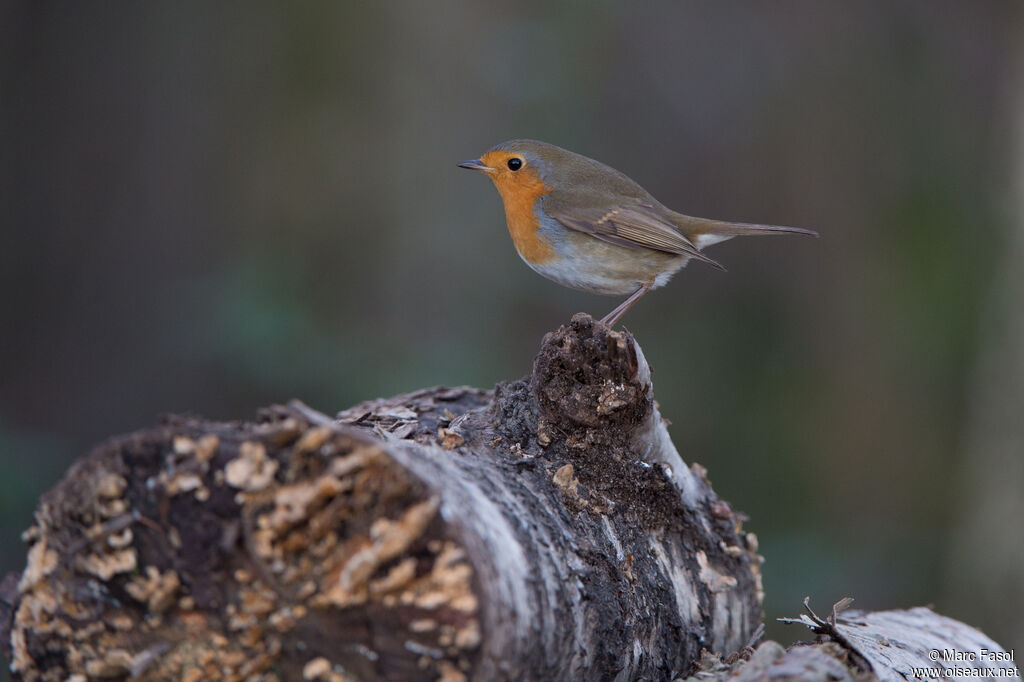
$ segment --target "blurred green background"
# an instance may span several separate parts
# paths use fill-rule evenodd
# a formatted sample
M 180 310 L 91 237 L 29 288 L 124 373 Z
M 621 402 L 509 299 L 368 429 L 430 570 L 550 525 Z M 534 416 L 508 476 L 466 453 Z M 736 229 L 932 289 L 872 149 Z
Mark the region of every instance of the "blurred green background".
M 220 419 L 249 419 L 259 407 L 297 397 L 324 411 L 434 384 L 489 386 L 527 373 L 542 335 L 581 309 L 602 316 L 618 302 L 561 288 L 526 269 L 512 249 L 498 195 L 485 178 L 454 167 L 506 138 L 535 137 L 595 157 L 627 173 L 671 207 L 692 215 L 816 228 L 823 238 L 739 239 L 711 249 L 728 274 L 695 264 L 639 304 L 625 319 L 654 369 L 656 394 L 682 458 L 704 464 L 719 494 L 750 515 L 765 557 L 766 618 L 796 614 L 805 595 L 822 611 L 847 594 L 867 609 L 927 604 L 981 628 L 1007 647 L 1024 644 L 1023 435 L 1024 399 L 1024 290 L 1020 277 L 1024 223 L 1024 4 L 1019 2 L 869 1 L 574 3 L 276 3 L 5 3 L 0 9 L 0 285 L 0 572 L 21 569 L 33 504 L 71 462 L 104 437 L 153 424 L 160 413 L 189 411 Z M 791 642 L 807 633 L 771 624 L 769 635 Z

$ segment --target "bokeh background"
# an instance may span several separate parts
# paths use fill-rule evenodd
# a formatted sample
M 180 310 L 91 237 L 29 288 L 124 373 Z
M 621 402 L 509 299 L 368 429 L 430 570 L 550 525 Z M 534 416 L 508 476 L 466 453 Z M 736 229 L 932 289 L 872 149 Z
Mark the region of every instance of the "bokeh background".
M 718 492 L 748 514 L 762 546 L 770 635 L 787 642 L 807 635 L 773 621 L 798 612 L 805 594 L 822 611 L 847 594 L 867 609 L 927 604 L 980 627 L 1007 647 L 1024 645 L 1024 146 L 1024 5 L 1018 2 L 872 1 L 573 3 L 276 3 L 242 3 L 3 3 L 0 13 L 0 571 L 20 570 L 34 501 L 75 459 L 104 437 L 152 424 L 161 413 L 189 411 L 224 420 L 250 418 L 258 407 L 297 397 L 328 413 L 367 399 L 436 384 L 488 386 L 526 374 L 542 335 L 581 309 L 602 316 L 618 301 L 562 289 L 527 270 L 511 247 L 497 193 L 485 178 L 454 167 L 506 138 L 535 137 L 590 155 L 626 172 L 670 206 L 694 215 L 815 228 L 823 238 L 740 239 L 712 248 L 728 274 L 695 264 L 639 304 L 625 319 L 654 368 L 656 393 L 683 459 L 704 464 Z

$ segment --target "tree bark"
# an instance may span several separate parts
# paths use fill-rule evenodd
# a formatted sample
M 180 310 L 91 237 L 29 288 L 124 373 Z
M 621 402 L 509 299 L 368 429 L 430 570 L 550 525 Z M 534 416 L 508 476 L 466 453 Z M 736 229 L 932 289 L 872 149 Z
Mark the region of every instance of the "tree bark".
M 776 642 L 768 641 L 725 660 L 712 656 L 704 657 L 696 674 L 686 682 L 849 682 L 966 679 L 1021 679 L 1011 652 L 1007 652 L 977 630 L 924 608 L 910 609 L 867 613 L 851 611 L 832 622 L 815 618 L 805 622 L 818 636 L 817 641 L 797 644 L 786 650 Z
M 786 622 L 803 623 L 819 637 L 817 646 L 795 646 L 770 665 L 783 668 L 757 680 L 795 675 L 792 679 L 810 680 L 875 679 L 885 682 L 932 679 L 1021 679 L 1011 651 L 1007 651 L 977 629 L 938 614 L 925 607 L 874 612 L 848 611 L 839 614 L 853 599 L 845 599 L 833 606 L 831 615 L 823 619 L 813 612 L 805 599 L 806 614 L 797 619 L 780 619 Z M 844 664 L 849 668 L 844 675 L 837 675 L 835 661 L 826 661 L 822 653 Z M 769 660 L 772 655 L 764 654 L 761 660 Z M 740 674 L 741 678 L 754 679 Z
M 0 625 L 16 680 L 148 679 L 153 680 L 598 680 L 675 679 L 743 666 L 760 631 L 762 590 L 756 537 L 743 529 L 743 517 L 714 494 L 699 464 L 687 468 L 672 444 L 653 398 L 650 370 L 634 338 L 578 314 L 568 325 L 546 336 L 529 377 L 486 390 L 436 388 L 359 405 L 331 419 L 299 403 L 265 410 L 256 423 L 216 423 L 184 417 L 105 443 L 76 465 L 42 500 L 25 538 L 31 545 L 25 572 L 0 584 Z M 825 676 L 838 659 L 851 676 L 877 670 L 867 654 L 842 660 L 823 654 L 806 663 L 808 672 Z M 807 623 L 856 652 L 834 620 Z

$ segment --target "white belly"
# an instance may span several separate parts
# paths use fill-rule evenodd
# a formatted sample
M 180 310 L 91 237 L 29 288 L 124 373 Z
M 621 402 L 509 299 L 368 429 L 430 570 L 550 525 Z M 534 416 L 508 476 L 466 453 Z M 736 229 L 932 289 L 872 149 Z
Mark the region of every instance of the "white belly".
M 523 259 L 529 267 L 539 274 L 563 286 L 600 295 L 629 295 L 643 285 L 651 285 L 653 289 L 665 286 L 677 270 L 685 266 L 688 259 L 680 257 L 678 264 L 674 269 L 665 270 L 655 276 L 653 283 L 637 276 L 625 276 L 621 273 L 606 270 L 598 265 L 577 259 L 562 259 L 555 263 L 543 264 L 533 264 Z

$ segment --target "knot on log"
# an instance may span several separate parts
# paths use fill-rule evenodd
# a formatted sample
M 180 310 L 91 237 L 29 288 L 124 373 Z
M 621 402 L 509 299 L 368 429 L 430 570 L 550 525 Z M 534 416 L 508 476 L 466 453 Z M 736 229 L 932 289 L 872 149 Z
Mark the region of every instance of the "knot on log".
M 635 515 L 640 524 L 653 530 L 684 523 L 687 510 L 697 504 L 707 488 L 696 481 L 672 446 L 654 403 L 649 367 L 631 334 L 615 331 L 584 313 L 577 313 L 567 325 L 545 335 L 528 379 L 497 386 L 488 425 L 469 418 L 462 427 L 467 436 L 483 426 L 485 433 L 495 433 L 514 446 L 515 452 L 526 461 L 556 461 L 567 463 L 556 483 L 569 488 L 568 501 L 577 508 Z M 681 496 L 692 496 L 688 505 L 681 504 Z
M 651 409 L 649 377 L 640 375 L 635 341 L 627 332 L 616 332 L 585 314 L 576 314 L 568 325 L 546 335 L 535 361 L 531 381 L 531 387 L 537 399 L 541 415 L 550 427 L 574 435 L 585 429 L 617 432 L 630 431 L 644 420 Z

